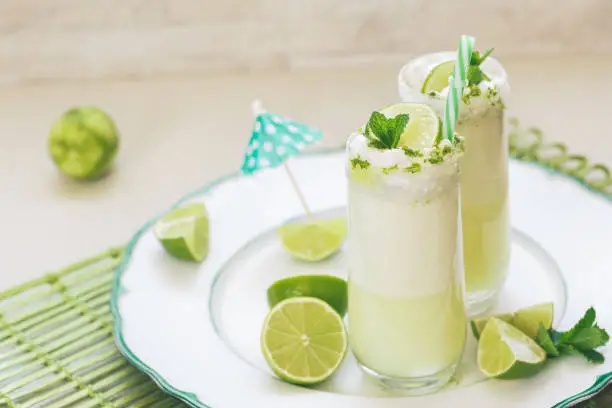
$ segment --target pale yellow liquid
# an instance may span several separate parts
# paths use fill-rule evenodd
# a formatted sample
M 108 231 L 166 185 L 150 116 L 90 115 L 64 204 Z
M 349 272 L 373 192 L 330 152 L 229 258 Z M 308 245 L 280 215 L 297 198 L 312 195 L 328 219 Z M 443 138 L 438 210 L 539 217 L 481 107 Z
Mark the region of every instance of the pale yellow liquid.
M 491 106 L 480 116 L 466 118 L 458 123 L 457 132 L 465 137 L 466 145 L 466 152 L 461 164 L 461 185 L 463 241 L 466 288 L 469 303 L 495 295 L 503 285 L 507 273 L 510 250 L 510 241 L 508 199 L 508 162 L 507 141 L 503 134 L 503 110 Z
M 358 361 L 370 369 L 390 377 L 409 378 L 431 376 L 456 365 L 461 358 L 466 336 L 466 317 L 463 300 L 462 288 L 461 284 L 450 284 L 447 290 L 433 294 L 417 296 L 397 296 L 375 293 L 365 287 L 349 281 L 349 339 L 352 350 Z

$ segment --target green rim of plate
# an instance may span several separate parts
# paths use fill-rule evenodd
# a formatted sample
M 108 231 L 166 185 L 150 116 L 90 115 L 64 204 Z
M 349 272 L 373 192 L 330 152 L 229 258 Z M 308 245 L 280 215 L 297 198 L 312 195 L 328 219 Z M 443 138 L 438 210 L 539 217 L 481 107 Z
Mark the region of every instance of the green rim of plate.
M 599 164 L 590 165 L 588 159 L 581 155 L 569 154 L 565 145 L 561 143 L 544 143 L 542 133 L 538 128 L 532 127 L 525 130 L 519 129 L 519 121 L 514 117 L 508 121 L 513 128 L 509 133 L 509 154 L 512 159 L 533 164 L 555 174 L 571 178 L 590 191 L 612 202 L 612 173 L 605 165 Z M 128 346 L 123 338 L 121 316 L 118 306 L 119 296 L 126 291 L 121 284 L 121 279 L 130 261 L 133 249 L 143 234 L 168 212 L 179 207 L 189 200 L 209 192 L 221 183 L 244 176 L 240 171 L 216 179 L 204 186 L 187 194 L 161 214 L 150 220 L 141 227 L 127 244 L 122 262 L 118 268 L 114 278 L 110 302 L 110 308 L 113 316 L 115 341 L 119 351 L 131 364 L 147 375 L 165 392 L 195 408 L 212 408 L 199 400 L 195 394 L 175 388 L 161 375 L 137 357 Z M 556 404 L 551 408 L 565 408 L 582 401 L 596 394 L 612 381 L 612 372 L 599 375 L 591 387 Z M 344 146 L 301 153 L 303 157 L 323 156 L 343 152 Z M 600 174 L 599 178 L 589 181 L 589 176 Z

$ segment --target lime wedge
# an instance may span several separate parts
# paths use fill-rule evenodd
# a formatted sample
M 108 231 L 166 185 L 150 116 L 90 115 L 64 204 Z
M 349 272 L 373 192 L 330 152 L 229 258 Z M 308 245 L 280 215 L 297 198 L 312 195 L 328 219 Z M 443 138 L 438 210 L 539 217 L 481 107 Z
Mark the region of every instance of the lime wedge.
M 430 72 L 423 83 L 421 93 L 426 94 L 433 92 L 441 92 L 445 88 L 449 86 L 449 78 L 452 74 L 454 70 L 455 62 L 453 61 L 446 61 L 434 67 Z
M 394 117 L 400 114 L 408 114 L 409 119 L 401 136 L 398 147 L 406 147 L 416 149 L 421 149 L 437 145 L 441 141 L 442 130 L 441 123 L 435 111 L 429 106 L 425 104 L 404 102 L 391 105 L 379 111 L 387 117 Z
M 474 319 L 470 322 L 472 331 L 478 340 L 488 320 L 493 317 L 497 318 L 511 324 L 515 327 L 522 331 L 535 340 L 540 324 L 544 325 L 546 329 L 551 329 L 554 316 L 554 307 L 553 303 L 543 303 L 530 306 L 519 310 L 511 314 L 501 314 L 480 318 Z
M 341 317 L 346 314 L 348 298 L 347 289 L 347 282 L 343 279 L 329 275 L 303 275 L 282 279 L 277 281 L 270 286 L 267 291 L 268 304 L 271 308 L 283 300 L 294 297 L 314 297 L 323 300 L 336 310 Z
M 491 318 L 487 323 L 482 333 L 478 344 L 477 361 L 479 368 L 487 377 L 505 379 L 521 378 L 533 375 L 541 368 L 546 359 L 546 353 L 537 343 L 515 327 L 497 318 Z
M 550 329 L 552 326 L 554 315 L 554 307 L 553 303 L 542 303 L 518 310 L 514 313 L 511 324 L 533 339 L 536 338 L 540 324 L 543 324 L 546 329 Z
M 282 226 L 277 229 L 277 233 L 286 251 L 296 258 L 305 261 L 314 262 L 324 260 L 339 251 L 345 239 L 347 231 L 347 225 L 345 217 L 326 220 L 319 220 L 305 223 L 289 224 Z
M 158 221 L 154 229 L 155 234 L 160 242 L 168 253 L 179 259 L 200 262 L 204 260 L 208 253 L 209 239 L 209 225 L 207 212 L 205 206 L 200 203 L 196 203 L 175 209 Z
M 348 338 L 342 319 L 338 313 L 325 302 L 319 299 L 308 297 L 295 297 L 280 302 L 271 310 L 265 319 L 261 335 L 261 346 L 264 357 L 271 369 L 282 379 L 293 384 L 310 385 L 319 383 L 327 379 L 335 373 L 346 356 L 348 348 Z
M 77 107 L 64 112 L 51 128 L 48 147 L 50 156 L 61 172 L 70 177 L 77 179 L 89 180 L 98 178 L 106 173 L 110 167 L 117 153 L 119 144 L 119 135 L 113 120 L 103 111 L 95 107 Z
M 474 319 L 470 321 L 470 325 L 473 333 L 477 340 L 479 339 L 481 334 L 490 318 L 494 317 L 501 320 L 511 324 L 512 322 L 512 314 L 500 314 L 496 315 Z

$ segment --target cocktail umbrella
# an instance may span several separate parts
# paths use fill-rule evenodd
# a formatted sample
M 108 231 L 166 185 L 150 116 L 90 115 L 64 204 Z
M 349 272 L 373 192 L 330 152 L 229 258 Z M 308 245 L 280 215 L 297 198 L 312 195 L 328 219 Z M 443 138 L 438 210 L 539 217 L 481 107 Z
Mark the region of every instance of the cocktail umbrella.
M 321 140 L 323 135 L 320 130 L 264 110 L 260 101 L 256 100 L 253 104 L 253 111 L 255 121 L 242 167 L 243 174 L 253 174 L 259 170 L 272 167 L 283 166 L 294 189 L 308 217 L 308 222 L 284 225 L 278 228 L 277 232 L 286 250 L 293 256 L 303 261 L 316 262 L 327 258 L 339 250 L 346 236 L 346 218 L 338 218 L 315 221 L 304 196 L 288 164 L 288 159 L 299 154 L 305 147 Z
M 262 169 L 283 165 L 291 183 L 309 219 L 311 218 L 311 212 L 304 196 L 287 162 L 290 157 L 298 155 L 307 146 L 321 140 L 323 135 L 321 130 L 306 125 L 264 110 L 260 101 L 255 100 L 252 107 L 255 121 L 251 137 L 248 144 L 246 153 L 242 168 L 243 173 L 250 174 Z

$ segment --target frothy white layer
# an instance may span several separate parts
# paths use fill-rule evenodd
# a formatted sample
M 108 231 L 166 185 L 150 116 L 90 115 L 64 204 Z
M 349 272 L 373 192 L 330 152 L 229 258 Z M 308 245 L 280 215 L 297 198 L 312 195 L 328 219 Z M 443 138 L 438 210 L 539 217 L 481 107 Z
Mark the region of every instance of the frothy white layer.
M 438 151 L 447 146 L 454 149 L 453 144 L 445 138 L 437 147 L 418 149 L 424 156 L 420 158 L 410 157 L 400 148 L 392 149 L 376 149 L 369 146 L 367 137 L 363 134 L 359 132 L 355 132 L 349 136 L 347 143 L 347 152 L 350 159 L 359 158 L 367 161 L 373 166 L 380 168 L 389 168 L 396 166 L 401 169 L 409 167 L 416 162 L 420 163 L 426 161 L 434 151 Z M 457 161 L 457 155 L 452 153 L 445 158 L 445 161 L 449 160 L 453 161 Z
M 423 155 L 422 157 L 408 157 L 402 149 L 376 149 L 368 146 L 368 140 L 363 134 L 356 132 L 350 136 L 347 142 L 347 151 L 348 155 L 347 170 L 350 178 L 352 170 L 358 170 L 367 173 L 369 188 L 391 197 L 401 195 L 403 200 L 413 203 L 426 202 L 442 194 L 447 189 L 458 182 L 459 174 L 459 159 L 463 151 L 448 141 L 444 141 L 436 148 L 427 148 L 419 150 Z M 450 146 L 452 151 L 446 155 L 441 163 L 432 163 L 427 161 L 432 152 L 440 152 L 444 146 Z M 353 158 L 367 163 L 367 169 L 354 168 Z M 413 173 L 406 170 L 416 163 L 420 166 L 419 171 Z

